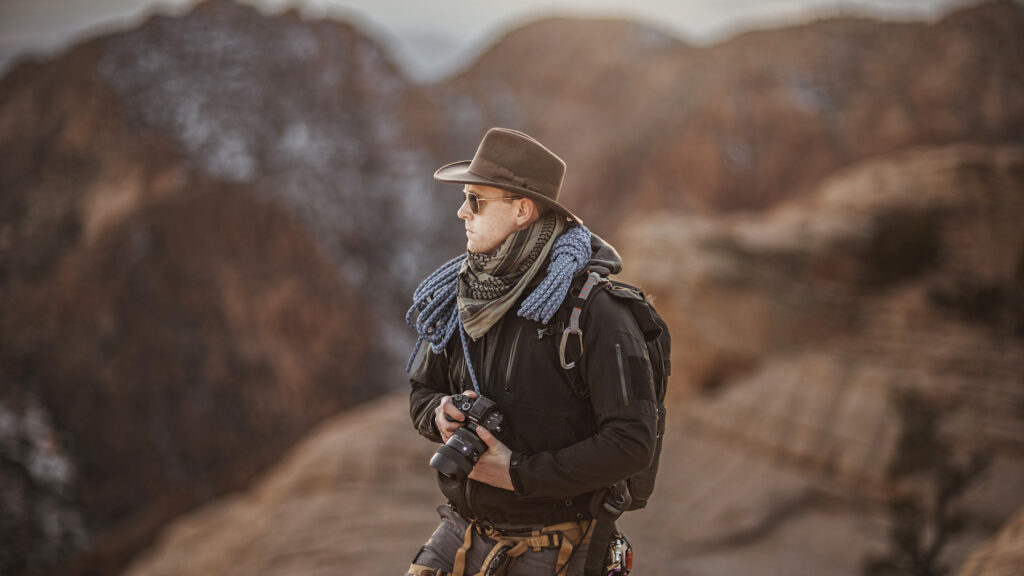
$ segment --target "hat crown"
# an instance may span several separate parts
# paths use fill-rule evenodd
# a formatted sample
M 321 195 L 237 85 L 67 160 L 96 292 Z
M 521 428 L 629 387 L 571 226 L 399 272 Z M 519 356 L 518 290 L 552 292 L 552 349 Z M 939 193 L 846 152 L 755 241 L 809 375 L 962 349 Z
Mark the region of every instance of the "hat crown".
M 484 136 L 468 168 L 468 172 L 493 181 L 519 187 L 542 195 L 557 202 L 564 177 L 566 166 L 563 160 L 533 138 L 521 132 L 504 128 L 492 128 Z
M 473 159 L 456 162 L 443 166 L 435 172 L 434 177 L 438 181 L 496 187 L 531 199 L 557 212 L 577 224 L 582 224 L 582 220 L 558 201 L 566 169 L 565 162 L 535 139 L 521 132 L 505 128 L 491 128 L 484 136 Z

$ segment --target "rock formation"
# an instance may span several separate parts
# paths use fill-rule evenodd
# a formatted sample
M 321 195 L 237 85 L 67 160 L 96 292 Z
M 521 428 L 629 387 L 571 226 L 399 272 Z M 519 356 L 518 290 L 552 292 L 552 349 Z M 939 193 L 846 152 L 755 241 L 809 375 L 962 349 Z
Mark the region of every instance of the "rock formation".
M 677 464 L 681 484 L 705 487 L 677 500 L 665 501 L 637 528 L 641 538 L 658 541 L 665 525 L 674 525 L 675 545 L 661 547 L 666 564 L 678 561 L 702 574 L 741 573 L 756 564 L 763 573 L 857 574 L 866 555 L 879 553 L 890 520 L 880 507 L 899 488 L 890 478 L 901 423 L 893 405 L 893 393 L 912 389 L 947 411 L 940 432 L 958 454 L 982 449 L 995 455 L 987 476 L 970 490 L 962 503 L 971 520 L 967 534 L 944 549 L 942 561 L 956 568 L 970 549 L 1023 505 L 1024 406 L 1021 296 L 1024 292 L 1024 229 L 1018 215 L 1024 212 L 1024 148 L 967 145 L 908 151 L 851 166 L 826 178 L 812 195 L 764 213 L 714 218 L 663 215 L 627 223 L 620 246 L 634 276 L 663 307 L 674 331 L 673 390 L 681 404 L 673 415 L 685 421 L 687 434 L 676 439 L 683 446 L 711 440 L 750 456 L 734 469 L 719 469 L 712 461 L 725 459 L 714 451 Z M 807 562 L 822 562 L 817 569 L 792 572 Z M 806 555 L 817 546 L 835 555 Z
M 325 574 L 342 572 L 356 574 L 394 574 L 402 572 L 438 522 L 434 509 L 442 503 L 427 464 L 435 446 L 418 436 L 408 423 L 407 395 L 395 394 L 329 420 L 303 440 L 248 491 L 218 501 L 191 514 L 165 531 L 156 545 L 140 557 L 124 572 L 129 575 L 182 574 Z
M 813 197 L 762 213 L 715 217 L 676 215 L 639 216 L 624 226 L 622 237 L 633 271 L 651 293 L 667 299 L 669 321 L 681 341 L 678 376 L 686 387 L 711 388 L 732 374 L 754 366 L 766 355 L 792 352 L 846 336 L 898 333 L 893 345 L 911 346 L 914 338 L 952 339 L 961 325 L 997 342 L 1016 343 L 1024 331 L 1021 296 L 1024 290 L 1024 231 L 1018 215 L 1024 211 L 1022 168 L 1024 161 L 1020 147 L 951 146 L 937 149 L 907 151 L 845 169 L 825 179 Z M 927 340 L 920 345 L 946 355 L 953 346 L 933 347 Z M 865 339 L 881 351 L 888 342 L 880 339 Z

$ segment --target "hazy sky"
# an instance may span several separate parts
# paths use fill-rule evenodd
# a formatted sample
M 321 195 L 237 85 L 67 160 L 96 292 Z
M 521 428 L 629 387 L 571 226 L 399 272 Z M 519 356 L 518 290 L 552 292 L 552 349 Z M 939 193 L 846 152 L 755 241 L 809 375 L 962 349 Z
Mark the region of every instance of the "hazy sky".
M 549 15 L 622 16 L 657 26 L 694 44 L 713 42 L 741 30 L 795 22 L 821 14 L 862 13 L 891 18 L 932 19 L 955 6 L 974 3 L 968 0 L 501 0 L 241 0 L 273 14 L 297 5 L 307 16 L 332 16 L 357 22 L 367 32 L 387 42 L 399 62 L 416 78 L 431 79 L 451 72 L 509 28 L 531 19 Z M 195 0 L 0 0 L 0 70 L 19 54 L 53 51 L 77 39 L 136 24 L 152 13 L 177 13 L 188 9 Z

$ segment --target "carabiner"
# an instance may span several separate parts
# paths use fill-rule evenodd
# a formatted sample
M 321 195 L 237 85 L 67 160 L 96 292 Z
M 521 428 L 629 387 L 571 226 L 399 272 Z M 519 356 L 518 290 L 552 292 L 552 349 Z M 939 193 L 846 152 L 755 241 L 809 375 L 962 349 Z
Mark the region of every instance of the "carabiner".
M 570 326 L 565 329 L 563 333 L 560 345 L 560 362 L 562 367 L 567 370 L 572 369 L 575 365 L 575 361 L 566 363 L 566 347 L 568 338 L 570 334 L 577 334 L 579 339 L 581 357 L 583 350 L 583 331 L 579 328 Z

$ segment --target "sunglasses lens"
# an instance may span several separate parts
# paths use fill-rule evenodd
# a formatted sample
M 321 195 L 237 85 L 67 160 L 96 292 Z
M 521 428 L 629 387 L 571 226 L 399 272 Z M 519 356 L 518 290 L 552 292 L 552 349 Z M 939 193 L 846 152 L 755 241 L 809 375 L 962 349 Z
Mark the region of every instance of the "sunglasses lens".
M 479 214 L 479 197 L 474 193 L 470 192 L 466 194 L 470 209 L 473 214 Z

